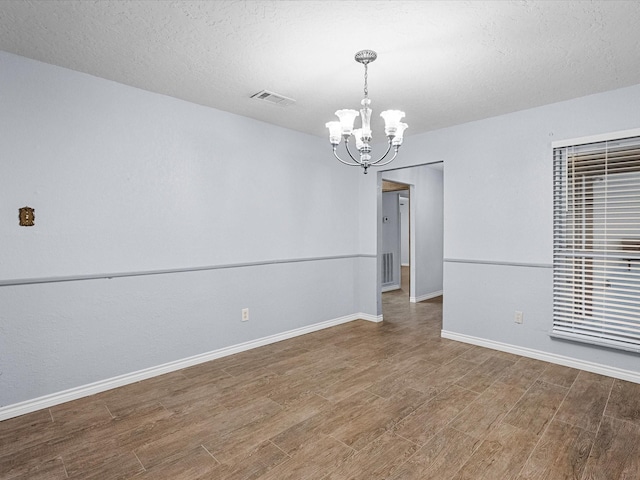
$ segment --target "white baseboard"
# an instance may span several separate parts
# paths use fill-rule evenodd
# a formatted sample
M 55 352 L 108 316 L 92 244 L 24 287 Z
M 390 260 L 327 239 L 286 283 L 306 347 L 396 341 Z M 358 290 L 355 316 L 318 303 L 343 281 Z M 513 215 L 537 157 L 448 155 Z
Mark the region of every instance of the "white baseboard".
M 433 298 L 443 295 L 443 290 L 433 292 L 423 295 L 415 297 L 410 297 L 409 301 L 412 303 L 416 303 Z
M 362 313 L 358 313 L 359 317 L 357 318 L 372 322 L 378 323 L 383 321 L 383 315 L 374 315 Z
M 411 265 L 408 263 L 402 263 L 401 266 L 404 267 L 408 267 Z
M 53 406 L 154 377 L 216 359 L 292 338 L 319 330 L 328 328 L 360 319 L 373 322 L 379 322 L 383 320 L 382 315 L 377 316 L 363 313 L 356 313 L 288 331 L 201 354 L 156 366 L 62 391 L 7 406 L 0 407 L 0 421 L 15 417 Z
M 445 338 L 514 354 L 582 370 L 640 384 L 640 372 L 626 370 L 564 356 L 546 352 L 480 338 L 443 330 L 441 330 L 441 336 Z
M 397 284 L 395 284 L 393 285 L 384 286 L 381 288 L 381 292 L 383 293 L 387 292 L 401 289 L 401 286 Z

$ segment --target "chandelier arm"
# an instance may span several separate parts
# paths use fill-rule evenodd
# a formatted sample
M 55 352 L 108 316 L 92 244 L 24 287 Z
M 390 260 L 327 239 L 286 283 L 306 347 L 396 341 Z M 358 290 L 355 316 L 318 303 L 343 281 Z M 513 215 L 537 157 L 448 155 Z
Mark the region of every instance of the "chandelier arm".
M 388 146 L 388 147 L 386 151 L 382 157 L 376 161 L 371 163 L 372 167 L 374 165 L 378 165 L 379 163 L 380 162 L 385 159 L 385 158 L 389 153 L 391 149 L 392 145 L 392 143 L 389 139 Z
M 384 163 L 380 164 L 376 162 L 376 164 L 371 164 L 374 165 L 380 167 L 388 164 L 392 162 L 396 157 L 398 153 L 398 147 L 396 147 L 394 153 L 393 157 L 389 160 Z
M 333 151 L 334 155 L 337 159 L 337 160 L 346 165 L 351 166 L 362 166 L 358 163 L 350 163 L 341 159 L 338 155 L 336 149 L 336 148 L 334 145 Z
M 353 161 L 357 163 L 355 164 L 362 166 L 362 162 L 356 159 L 352 154 L 349 148 L 349 144 L 347 139 L 345 137 L 345 148 L 347 152 Z

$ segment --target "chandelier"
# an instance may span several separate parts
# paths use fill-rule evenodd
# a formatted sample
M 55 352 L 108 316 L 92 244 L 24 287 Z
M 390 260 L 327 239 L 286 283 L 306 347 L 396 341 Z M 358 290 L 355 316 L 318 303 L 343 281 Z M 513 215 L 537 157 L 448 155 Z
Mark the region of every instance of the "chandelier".
M 361 102 L 362 108 L 360 112 L 349 109 L 342 109 L 335 112 L 340 121 L 326 122 L 326 126 L 329 130 L 329 139 L 332 146 L 334 155 L 341 163 L 351 166 L 359 166 L 363 168 L 366 175 L 368 168 L 375 166 L 379 167 L 391 163 L 396 157 L 403 140 L 404 130 L 409 126 L 401 121 L 405 113 L 398 110 L 385 110 L 379 115 L 385 120 L 385 134 L 388 139 L 388 147 L 385 153 L 377 161 L 372 161 L 370 144 L 372 137 L 370 123 L 372 110 L 368 107 L 371 102 L 368 96 L 368 64 L 376 60 L 377 52 L 370 50 L 363 50 L 355 53 L 355 60 L 364 65 L 364 98 Z M 346 151 L 353 162 L 343 160 L 337 153 L 337 148 L 343 137 Z M 354 156 L 349 147 L 349 138 L 353 134 L 358 155 Z M 355 118 L 359 115 L 361 116 L 361 128 L 354 129 Z M 393 147 L 394 152 L 392 157 L 384 162 Z

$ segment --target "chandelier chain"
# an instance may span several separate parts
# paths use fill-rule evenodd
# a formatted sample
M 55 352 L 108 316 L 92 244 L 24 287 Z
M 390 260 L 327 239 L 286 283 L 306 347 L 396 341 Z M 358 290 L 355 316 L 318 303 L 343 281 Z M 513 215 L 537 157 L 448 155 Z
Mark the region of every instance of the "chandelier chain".
M 368 65 L 366 62 L 364 65 L 365 70 L 364 79 L 364 97 L 367 98 L 368 98 Z

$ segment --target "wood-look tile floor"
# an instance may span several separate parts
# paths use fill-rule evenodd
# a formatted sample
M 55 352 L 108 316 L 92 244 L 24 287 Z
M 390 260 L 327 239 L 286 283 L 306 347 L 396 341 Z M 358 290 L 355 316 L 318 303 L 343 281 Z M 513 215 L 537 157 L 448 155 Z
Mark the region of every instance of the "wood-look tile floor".
M 640 479 L 640 385 L 440 338 L 442 302 L 437 299 L 412 305 L 402 290 L 384 294 L 384 323 L 357 321 L 221 359 L 13 419 L 0 422 L 0 479 L 155 479 L 361 480 L 393 479 L 481 480 Z

